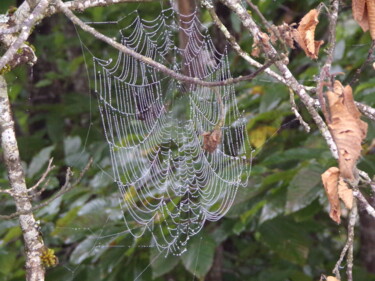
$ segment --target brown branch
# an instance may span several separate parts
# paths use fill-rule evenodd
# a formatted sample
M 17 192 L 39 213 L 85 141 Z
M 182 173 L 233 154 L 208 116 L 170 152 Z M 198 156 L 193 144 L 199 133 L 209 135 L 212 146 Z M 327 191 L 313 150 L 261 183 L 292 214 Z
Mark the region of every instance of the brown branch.
M 338 158 L 337 147 L 328 128 L 326 124 L 319 114 L 315 108 L 315 103 L 314 99 L 309 96 L 306 91 L 305 87 L 299 83 L 293 75 L 288 68 L 286 64 L 280 60 L 275 62 L 275 66 L 278 68 L 282 75 L 285 80 L 284 84 L 291 88 L 298 95 L 316 124 L 325 140 L 334 158 L 336 159 Z M 254 21 L 251 16 L 241 4 L 241 1 L 237 0 L 221 0 L 224 4 L 230 8 L 234 13 L 236 13 L 246 29 L 252 34 L 254 38 L 258 38 L 260 33 L 259 27 L 257 25 Z M 276 50 L 272 46 L 268 46 L 268 57 L 277 57 L 278 55 Z
M 257 5 L 253 4 L 251 0 L 246 0 L 246 1 L 251 8 L 252 9 L 253 9 L 260 18 L 262 22 L 267 28 L 267 29 L 275 35 L 282 45 L 283 48 L 286 54 L 288 51 L 285 41 L 280 35 L 280 33 L 276 30 L 274 26 L 271 25 L 260 11 Z
M 196 77 L 192 77 L 183 75 L 176 72 L 170 69 L 164 65 L 153 60 L 149 57 L 144 56 L 106 36 L 83 22 L 70 11 L 64 4 L 61 0 L 55 0 L 56 5 L 60 11 L 66 15 L 72 22 L 80 27 L 84 31 L 92 35 L 96 38 L 104 42 L 125 54 L 129 55 L 142 62 L 149 65 L 171 77 L 183 82 L 190 83 L 197 85 L 208 87 L 212 87 L 228 85 L 242 81 L 247 81 L 251 80 L 260 73 L 270 66 L 273 62 L 271 61 L 261 67 L 256 71 L 250 75 L 242 76 L 235 78 L 231 78 L 224 80 L 215 82 L 211 82 L 203 81 Z
M 250 55 L 241 48 L 237 42 L 237 40 L 233 37 L 217 15 L 214 8 L 211 4 L 206 1 L 202 1 L 202 5 L 208 10 L 214 23 L 219 29 L 237 54 L 240 56 L 251 65 L 259 68 L 262 67 L 262 64 L 250 57 Z M 280 82 L 285 84 L 285 81 L 283 77 L 282 77 L 270 69 L 268 68 L 263 71 Z
M 46 171 L 43 173 L 41 177 L 35 185 L 28 189 L 28 193 L 29 192 L 33 191 L 39 187 L 41 183 L 43 183 L 48 175 L 48 174 L 56 167 L 52 165 L 53 159 L 52 157 L 49 161 Z
M 361 73 L 362 73 L 364 69 L 373 59 L 373 54 L 375 50 L 375 40 L 373 40 L 371 44 L 370 48 L 368 52 L 367 57 L 365 61 L 361 66 L 355 73 L 352 79 L 349 83 L 349 85 L 353 85 L 359 81 L 359 77 Z
M 328 121 L 330 116 L 329 116 L 323 91 L 323 89 L 328 81 L 331 86 L 331 77 L 330 72 L 333 61 L 333 58 L 336 41 L 336 29 L 338 13 L 339 5 L 339 0 L 334 0 L 331 5 L 332 9 L 331 13 L 328 12 L 329 24 L 328 32 L 329 36 L 328 43 L 328 48 L 326 49 L 327 57 L 326 61 L 320 73 L 317 88 L 316 90 L 321 109 L 326 120 Z M 326 80 L 329 79 L 329 81 Z
M 93 161 L 92 157 L 85 167 L 81 172 L 78 178 L 72 183 L 70 183 L 71 177 L 73 174 L 70 169 L 70 168 L 67 169 L 65 178 L 65 182 L 58 192 L 51 197 L 45 201 L 31 208 L 30 210 L 26 211 L 20 211 L 13 213 L 9 215 L 0 215 L 0 219 L 9 220 L 21 215 L 28 214 L 35 211 L 40 209 L 48 205 L 53 201 L 69 191 L 79 184 L 85 174 L 90 167 Z
M 350 211 L 348 223 L 348 237 L 345 245 L 341 252 L 339 259 L 336 264 L 333 270 L 333 272 L 335 275 L 337 279 L 341 280 L 340 271 L 341 264 L 346 256 L 347 268 L 347 277 L 348 281 L 353 281 L 352 273 L 353 265 L 353 247 L 355 232 L 354 234 L 354 229 L 358 214 L 356 202 L 354 200 L 352 209 Z

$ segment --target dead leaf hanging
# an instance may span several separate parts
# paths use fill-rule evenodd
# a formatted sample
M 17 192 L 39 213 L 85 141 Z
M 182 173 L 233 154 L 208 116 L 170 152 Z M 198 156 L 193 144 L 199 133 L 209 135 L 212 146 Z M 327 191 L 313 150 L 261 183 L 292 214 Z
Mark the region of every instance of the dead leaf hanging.
M 352 2 L 352 6 L 353 16 L 354 18 L 364 31 L 370 30 L 371 37 L 374 41 L 375 39 L 375 0 L 353 0 Z
M 354 170 L 355 172 L 356 163 L 360 155 L 361 149 L 362 149 L 361 144 L 367 133 L 367 123 L 359 119 L 361 115 L 354 103 L 351 86 L 347 86 L 344 88 L 340 82 L 336 80 L 334 84 L 334 91 L 328 91 L 327 94 L 330 112 L 330 120 L 327 120 L 329 129 L 338 148 L 339 160 L 340 176 L 345 179 L 351 180 L 355 180 Z
M 221 140 L 221 135 L 222 135 L 220 127 L 219 129 L 215 129 L 211 132 L 205 132 L 202 134 L 203 138 L 203 149 L 211 153 L 215 151 Z
M 294 39 L 300 46 L 304 51 L 306 55 L 313 59 L 318 59 L 318 54 L 320 47 L 325 41 L 315 41 L 315 31 L 316 27 L 319 22 L 318 17 L 319 13 L 317 9 L 313 9 L 303 17 L 299 24 L 298 28 L 295 30 L 293 30 L 293 35 Z
M 339 198 L 338 191 L 338 183 L 340 171 L 337 167 L 331 167 L 321 175 L 322 180 L 330 205 L 330 215 L 331 219 L 339 224 L 340 222 L 341 211 Z
M 353 205 L 353 190 L 349 188 L 347 184 L 345 183 L 343 179 L 339 179 L 338 186 L 338 193 L 339 197 L 343 202 L 346 208 L 351 209 L 352 209 Z

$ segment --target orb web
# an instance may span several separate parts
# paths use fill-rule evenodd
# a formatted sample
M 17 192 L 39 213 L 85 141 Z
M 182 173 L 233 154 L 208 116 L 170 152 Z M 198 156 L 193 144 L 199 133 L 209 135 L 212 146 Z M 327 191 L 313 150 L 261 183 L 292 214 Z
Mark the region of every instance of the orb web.
M 228 85 L 211 88 L 185 83 L 181 83 L 150 66 L 129 56 L 119 52 L 116 59 L 103 60 L 94 56 L 95 88 L 106 139 L 110 150 L 114 178 L 120 190 L 119 200 L 125 226 L 136 239 L 147 234 L 151 239 L 150 244 L 167 253 L 180 254 L 186 250 L 188 240 L 199 232 L 207 221 L 217 221 L 227 213 L 232 204 L 239 187 L 246 186 L 249 175 L 249 148 L 245 128 L 245 122 L 238 110 L 233 85 Z M 153 19 L 143 19 L 136 11 L 125 28 L 120 30 L 120 42 L 133 50 L 169 67 L 179 73 L 206 81 L 219 81 L 230 78 L 227 49 L 220 51 L 215 48 L 207 29 L 200 23 L 197 13 L 183 15 L 170 8 L 162 11 L 159 16 Z

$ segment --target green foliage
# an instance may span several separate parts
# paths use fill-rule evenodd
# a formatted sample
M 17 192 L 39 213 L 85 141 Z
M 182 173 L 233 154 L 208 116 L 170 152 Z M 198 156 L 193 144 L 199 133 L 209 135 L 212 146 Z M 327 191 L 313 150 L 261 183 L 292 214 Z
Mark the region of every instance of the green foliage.
M 60 265 L 47 270 L 47 280 L 146 280 L 203 280 L 216 260 L 221 261 L 222 280 L 277 281 L 307 281 L 318 280 L 321 273 L 330 273 L 345 241 L 345 224 L 338 226 L 329 220 L 326 200 L 320 180 L 320 173 L 335 164 L 326 145 L 313 124 L 311 133 L 305 133 L 290 111 L 288 89 L 263 74 L 251 82 L 237 85 L 239 107 L 248 121 L 247 130 L 250 138 L 257 129 L 267 126 L 276 129 L 273 134 L 265 136 L 265 141 L 253 154 L 252 172 L 248 187 L 240 188 L 232 208 L 220 222 L 207 224 L 202 232 L 188 242 L 188 251 L 181 256 L 167 255 L 149 244 L 147 234 L 136 239 L 124 230 L 116 185 L 111 176 L 110 158 L 95 98 L 85 70 L 93 65 L 86 47 L 81 45 L 77 35 L 69 29 L 69 25 L 64 18 L 55 16 L 50 21 L 45 33 L 41 25 L 36 28 L 35 35 L 30 42 L 35 46 L 39 65 L 43 65 L 36 74 L 24 67 L 13 70 L 6 75 L 17 128 L 18 141 L 29 187 L 35 184 L 44 171 L 50 157 L 54 157 L 55 170 L 51 172 L 41 200 L 57 192 L 64 183 L 66 167 L 72 167 L 76 177 L 90 158 L 94 157 L 94 164 L 77 187 L 35 213 L 41 223 L 41 232 L 47 247 L 54 249 Z M 347 83 L 364 61 L 370 44 L 369 35 L 362 32 L 352 19 L 349 9 L 345 6 L 339 18 L 338 37 L 334 66 L 336 71 L 343 71 L 345 75 L 339 78 Z M 0 234 L 2 245 L 0 252 L 0 280 L 24 280 L 24 259 L 22 255 L 21 232 L 16 221 L 0 221 Z M 316 7 L 320 1 L 311 0 L 301 1 L 254 1 L 267 18 L 278 24 L 291 17 L 294 23 L 311 8 Z M 78 16 L 87 21 L 117 20 L 139 6 L 141 14 L 153 17 L 160 9 L 160 3 L 141 5 L 135 3 L 88 10 Z M 298 48 L 290 53 L 290 68 L 300 82 L 315 86 L 313 77 L 320 69 L 325 55 L 322 50 L 319 61 L 311 61 Z M 355 99 L 374 106 L 375 81 L 367 66 L 354 90 Z M 92 52 L 109 57 L 112 50 L 87 34 L 79 32 L 80 38 Z M 235 15 L 231 15 L 232 30 L 245 50 L 251 51 L 252 39 L 246 34 Z M 247 74 L 251 69 L 231 51 L 230 58 L 233 76 Z M 362 264 L 357 250 L 355 254 L 355 280 L 375 280 L 374 276 L 367 273 Z M 375 174 L 374 155 L 366 150 L 359 167 L 371 174 Z M 1 194 L 0 214 L 6 214 L 16 211 L 11 197 Z M 97 28 L 111 36 L 117 36 L 117 31 L 109 24 Z M 323 18 L 318 28 L 318 39 L 324 37 L 327 24 Z M 5 168 L 1 163 L 1 187 L 7 188 Z M 0 9 L 4 11 L 15 2 L 1 0 Z M 367 147 L 375 135 L 374 127 L 370 125 L 369 137 L 366 142 Z M 204 22 L 209 26 L 210 16 L 204 11 L 201 16 Z M 85 92 L 76 92 L 75 84 L 85 84 Z M 308 116 L 296 98 L 304 119 L 311 124 Z M 292 9 L 293 13 L 285 13 L 285 8 Z M 217 253 L 221 246 L 222 256 Z

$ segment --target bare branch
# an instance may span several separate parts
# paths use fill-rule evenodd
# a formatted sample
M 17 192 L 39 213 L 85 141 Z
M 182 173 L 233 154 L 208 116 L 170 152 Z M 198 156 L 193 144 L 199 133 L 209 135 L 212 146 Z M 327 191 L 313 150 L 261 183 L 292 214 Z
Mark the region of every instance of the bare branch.
M 250 55 L 241 48 L 234 37 L 233 37 L 217 15 L 213 6 L 205 1 L 202 1 L 202 5 L 208 10 L 213 20 L 216 25 L 220 30 L 224 36 L 228 41 L 237 54 L 240 56 L 250 64 L 259 68 L 262 67 L 262 64 L 250 57 Z M 282 77 L 270 69 L 268 68 L 263 71 L 280 82 L 285 84 L 286 83 L 283 77 Z
M 35 185 L 28 189 L 28 192 L 32 191 L 39 187 L 42 182 L 44 182 L 44 181 L 48 175 L 48 174 L 56 167 L 52 165 L 53 159 L 52 157 L 49 161 L 48 166 L 46 170 L 38 181 Z
M 262 22 L 267 28 L 269 31 L 273 33 L 282 44 L 282 48 L 283 47 L 285 52 L 287 53 L 287 47 L 283 38 L 281 38 L 280 33 L 276 30 L 275 30 L 274 26 L 271 25 L 260 11 L 257 5 L 253 4 L 251 0 L 246 0 L 246 1 L 251 8 L 252 9 L 253 9 L 260 18 Z
M 78 178 L 72 183 L 70 183 L 71 177 L 73 174 L 70 169 L 70 168 L 67 169 L 65 179 L 65 183 L 58 192 L 48 199 L 40 204 L 37 205 L 31 208 L 30 210 L 26 211 L 20 211 L 13 213 L 9 215 L 0 215 L 0 218 L 3 219 L 7 220 L 12 219 L 18 216 L 30 213 L 42 208 L 48 205 L 53 201 L 69 191 L 79 184 L 85 174 L 90 167 L 93 161 L 92 157 L 85 167 L 81 172 Z
M 292 89 L 298 95 L 312 117 L 314 121 L 318 127 L 328 146 L 334 158 L 336 159 L 338 158 L 337 147 L 328 128 L 326 124 L 316 110 L 314 105 L 315 101 L 307 93 L 305 87 L 298 82 L 283 61 L 278 61 L 274 63 L 276 66 L 282 74 L 282 75 L 285 80 L 285 84 Z M 231 10 L 237 14 L 243 24 L 253 36 L 255 38 L 259 38 L 260 31 L 258 27 L 254 21 L 251 16 L 241 4 L 240 0 L 221 0 L 224 4 L 228 6 Z M 268 46 L 268 57 L 277 57 L 277 52 L 272 46 Z
M 354 229 L 358 214 L 357 206 L 355 200 L 353 206 L 350 211 L 348 223 L 348 236 L 347 241 L 334 268 L 333 271 L 337 279 L 341 280 L 340 271 L 341 264 L 344 259 L 345 255 L 347 258 L 346 257 L 347 264 L 347 280 L 349 281 L 353 281 L 352 273 L 353 265 L 353 248 L 354 238 L 355 232 L 354 234 Z
M 0 75 L 0 121 L 1 145 L 3 150 L 4 160 L 7 169 L 9 181 L 13 193 L 17 195 L 14 198 L 17 210 L 19 212 L 26 213 L 19 216 L 19 220 L 25 244 L 26 266 L 26 281 L 43 281 L 44 279 L 45 270 L 40 257 L 40 252 L 44 245 L 43 239 L 38 232 L 35 219 L 31 211 L 32 205 L 29 198 L 25 197 L 20 197 L 27 195 L 27 189 L 15 134 L 14 126 L 7 91 L 7 87 L 5 79 Z
M 375 40 L 373 40 L 371 44 L 370 49 L 369 49 L 367 57 L 365 61 L 361 66 L 355 73 L 352 79 L 349 83 L 351 86 L 359 81 L 359 77 L 362 72 L 364 69 L 374 58 L 373 54 L 375 50 Z
M 358 201 L 359 207 L 365 210 L 366 210 L 367 213 L 375 219 L 375 210 L 369 203 L 360 191 L 359 191 L 358 188 L 354 189 L 353 190 L 353 195 Z
M 49 4 L 49 0 L 40 0 L 39 2 L 33 11 L 28 17 L 22 24 L 22 28 L 20 33 L 17 38 L 9 47 L 5 53 L 0 59 L 0 70 L 4 69 L 4 67 L 12 61 L 20 48 L 24 48 L 28 50 L 31 54 L 29 58 L 29 63 L 35 64 L 36 60 L 36 57 L 32 49 L 24 43 L 28 38 L 31 32 L 31 30 L 35 25 L 43 16 L 43 14 Z M 22 62 L 15 62 L 11 64 L 17 65 Z
M 325 100 L 323 90 L 325 84 L 328 78 L 331 83 L 331 77 L 330 72 L 332 63 L 336 40 L 336 29 L 338 13 L 339 5 L 339 0 L 333 0 L 331 6 L 332 11 L 328 14 L 329 22 L 329 26 L 328 31 L 329 35 L 328 44 L 328 48 L 326 49 L 327 57 L 326 61 L 320 73 L 320 74 L 316 91 L 321 107 L 325 120 L 329 120 L 329 116 L 328 114 Z
M 289 88 L 290 95 L 290 99 L 291 109 L 293 113 L 294 113 L 296 117 L 307 133 L 311 130 L 309 125 L 304 121 L 302 117 L 298 111 L 298 109 L 294 99 L 294 94 L 293 90 Z
M 359 102 L 355 102 L 356 105 L 361 112 L 363 114 L 370 119 L 374 121 L 375 121 L 375 109 L 369 106 Z
M 209 82 L 203 81 L 196 77 L 191 77 L 180 74 L 170 69 L 164 65 L 155 61 L 148 57 L 142 55 L 136 52 L 108 37 L 99 32 L 93 28 L 84 23 L 69 10 L 64 4 L 61 0 L 54 0 L 57 6 L 74 24 L 78 25 L 81 29 L 108 44 L 116 49 L 141 61 L 149 65 L 171 77 L 183 82 L 193 83 L 194 84 L 207 87 L 213 87 L 227 85 L 235 83 L 242 81 L 247 81 L 253 79 L 257 75 L 270 66 L 274 62 L 269 62 L 269 64 L 264 65 L 255 72 L 251 74 L 246 76 L 242 76 L 235 78 L 230 78 L 225 80 L 214 82 Z

